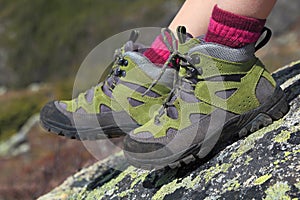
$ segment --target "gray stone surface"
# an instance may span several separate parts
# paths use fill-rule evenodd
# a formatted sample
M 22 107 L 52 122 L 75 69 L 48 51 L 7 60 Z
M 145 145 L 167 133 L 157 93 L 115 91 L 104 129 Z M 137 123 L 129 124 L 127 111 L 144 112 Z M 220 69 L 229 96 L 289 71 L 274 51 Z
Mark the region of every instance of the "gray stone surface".
M 40 200 L 71 199 L 193 199 L 271 199 L 298 199 L 300 195 L 300 97 L 300 60 L 281 69 L 273 74 L 277 81 L 285 91 L 291 108 L 288 114 L 282 119 L 254 133 L 242 140 L 240 140 L 227 147 L 207 162 L 202 162 L 197 161 L 187 166 L 174 169 L 164 169 L 156 171 L 147 171 L 135 168 L 127 164 L 121 152 L 111 156 L 104 161 L 100 161 L 89 167 L 83 169 L 76 174 L 68 178 L 64 183 L 47 194 L 39 198 Z
M 35 114 L 28 119 L 25 124 L 21 127 L 19 131 L 8 139 L 8 140 L 0 142 L 0 157 L 4 157 L 7 158 L 29 152 L 30 151 L 30 147 L 27 140 L 27 135 L 30 131 L 34 125 L 38 124 L 39 120 L 39 113 Z

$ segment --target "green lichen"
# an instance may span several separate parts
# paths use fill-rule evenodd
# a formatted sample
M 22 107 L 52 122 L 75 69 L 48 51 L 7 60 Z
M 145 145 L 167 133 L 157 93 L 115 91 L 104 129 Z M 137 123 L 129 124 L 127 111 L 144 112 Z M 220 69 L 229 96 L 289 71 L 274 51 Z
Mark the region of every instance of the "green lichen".
M 285 142 L 290 138 L 291 134 L 291 132 L 287 130 L 282 130 L 274 139 L 274 141 L 280 143 Z
M 254 147 L 256 141 L 261 138 L 268 132 L 275 130 L 281 126 L 283 122 L 283 119 L 281 119 L 266 127 L 262 129 L 261 129 L 242 140 L 239 147 L 236 152 L 232 153 L 230 160 L 233 161 L 240 157 L 242 155 L 247 152 Z
M 297 150 L 293 150 L 294 155 L 295 154 L 300 153 L 300 149 L 295 149 Z
M 132 171 L 129 175 L 133 181 L 132 182 L 130 186 L 130 189 L 128 189 L 117 194 L 118 197 L 123 198 L 134 192 L 134 191 L 133 187 L 138 183 L 144 181 L 144 180 L 148 174 L 147 171 L 143 171 L 142 173 L 139 173 L 139 170 L 135 171 Z
M 144 173 L 140 174 L 137 173 L 137 175 L 135 178 L 132 176 L 130 177 L 134 180 L 133 181 L 131 184 L 130 188 L 133 188 L 137 183 L 142 182 L 144 181 L 148 174 L 146 171 Z
M 181 184 L 177 184 L 177 180 L 176 179 L 174 180 L 168 184 L 163 186 L 164 187 L 160 187 L 162 188 L 156 192 L 152 198 L 152 200 L 159 200 L 163 199 L 166 195 L 171 194 L 177 190 L 179 188 L 183 186 Z
M 212 167 L 211 167 L 205 172 L 204 177 L 206 183 L 207 183 L 216 175 L 222 172 L 227 172 L 225 171 L 229 170 L 227 169 L 233 165 L 228 163 L 224 163 L 221 165 L 217 164 L 216 166 Z
M 245 161 L 245 165 L 249 165 L 249 164 L 253 159 L 253 158 L 247 155 L 247 157 Z
M 278 165 L 280 162 L 280 160 L 277 160 L 273 162 L 274 165 Z
M 290 186 L 285 182 L 277 182 L 276 184 L 270 187 L 265 191 L 266 195 L 267 196 L 263 199 L 266 200 L 287 200 L 292 199 L 285 193 L 288 192 L 290 190 Z
M 274 167 L 280 167 L 280 163 L 281 164 L 288 162 L 290 159 L 290 157 L 289 156 L 293 154 L 295 154 L 293 150 L 292 152 L 286 151 L 288 152 L 284 152 L 284 157 L 280 160 L 276 160 L 272 163 L 276 166 Z
M 254 185 L 261 185 L 271 178 L 273 176 L 271 174 L 267 174 L 265 175 L 264 175 L 258 178 L 254 181 Z
M 300 182 L 298 182 L 293 185 L 296 187 L 299 191 L 300 189 Z
M 166 195 L 171 194 L 180 188 L 191 189 L 195 189 L 196 185 L 204 178 L 206 183 L 210 181 L 215 176 L 220 173 L 223 173 L 228 171 L 229 167 L 233 165 L 229 163 L 224 163 L 221 165 L 217 164 L 216 166 L 213 166 L 206 170 L 201 171 L 197 176 L 193 179 L 189 176 L 183 179 L 176 179 L 169 183 L 162 186 L 154 195 L 152 199 L 154 200 L 158 200 L 163 199 Z M 235 185 L 238 186 L 238 184 Z
M 123 198 L 127 196 L 134 191 L 133 189 L 129 189 L 129 190 L 122 191 L 121 193 L 117 194 L 118 197 Z
M 240 184 L 238 180 L 237 179 L 237 178 L 230 180 L 226 183 L 224 184 L 223 189 L 225 191 L 233 191 L 238 189 L 239 187 L 240 189 Z
M 94 190 L 88 194 L 86 199 L 101 199 L 106 195 L 114 195 L 112 194 L 118 195 L 117 190 L 118 192 L 119 187 L 116 185 L 120 182 L 127 176 L 130 176 L 130 174 L 135 173 L 135 168 L 131 166 L 130 166 L 115 178 L 111 180 L 99 188 L 98 188 Z
M 202 172 L 200 172 L 198 176 L 193 179 L 189 176 L 183 179 L 176 179 L 171 182 L 168 184 L 163 185 L 154 195 L 152 198 L 152 200 L 157 200 L 164 199 L 164 198 L 166 195 L 174 193 L 177 189 L 182 188 L 190 189 L 192 188 L 194 189 L 196 184 L 200 181 L 203 174 L 203 170 Z
M 290 155 L 291 154 L 293 153 L 291 152 L 288 151 L 284 152 L 284 154 L 285 158 L 286 157 Z
M 190 189 L 193 188 L 194 190 L 195 185 L 200 182 L 203 172 L 204 171 L 200 172 L 198 176 L 193 179 L 189 176 L 183 179 L 176 179 L 169 183 L 164 185 L 156 192 L 152 198 L 152 200 L 157 200 L 164 199 L 164 198 L 166 195 L 174 193 L 177 189 L 182 188 Z
M 144 180 L 148 173 L 147 171 L 139 170 L 138 170 L 132 166 L 130 166 L 125 170 L 118 176 L 114 179 L 111 180 L 99 188 L 96 189 L 87 194 L 86 199 L 102 199 L 105 195 L 112 196 L 110 195 L 115 195 L 121 198 L 125 197 L 134 192 L 133 187 L 138 183 Z M 126 176 L 130 177 L 132 181 L 129 189 L 119 192 L 119 186 L 116 185 L 121 182 Z
M 58 198 L 61 199 L 75 200 L 82 199 L 86 199 L 86 191 L 84 188 L 83 190 L 77 193 L 74 193 L 74 191 L 67 191 L 69 192 L 64 195 L 62 195 Z

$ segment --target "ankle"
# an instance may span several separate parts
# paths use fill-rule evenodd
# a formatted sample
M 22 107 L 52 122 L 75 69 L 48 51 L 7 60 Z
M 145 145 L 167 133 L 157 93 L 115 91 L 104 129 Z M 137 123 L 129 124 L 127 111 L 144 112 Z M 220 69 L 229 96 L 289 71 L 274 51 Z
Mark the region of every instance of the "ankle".
M 167 47 L 163 41 L 162 35 L 158 35 L 155 39 L 151 45 L 151 47 L 144 52 L 144 56 L 145 56 L 153 63 L 159 65 L 163 65 L 167 60 L 170 55 L 170 52 Z M 170 35 L 167 34 L 167 39 L 171 44 L 171 39 Z
M 205 39 L 208 42 L 212 42 L 228 46 L 234 48 L 239 48 L 247 45 L 253 43 L 257 42 L 260 36 L 266 21 L 265 19 L 258 19 L 237 15 L 221 9 L 216 5 L 213 10 L 212 17 L 211 17 L 207 33 Z

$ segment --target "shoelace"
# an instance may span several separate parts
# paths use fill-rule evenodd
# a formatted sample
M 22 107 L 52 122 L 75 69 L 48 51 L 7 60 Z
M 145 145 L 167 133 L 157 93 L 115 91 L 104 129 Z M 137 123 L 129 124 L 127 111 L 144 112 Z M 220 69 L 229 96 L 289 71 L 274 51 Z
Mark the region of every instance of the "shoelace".
M 155 117 L 155 123 L 158 124 L 160 123 L 160 118 L 161 118 L 163 114 L 167 113 L 167 108 L 170 107 L 174 106 L 174 103 L 179 96 L 181 92 L 185 92 L 187 93 L 194 94 L 194 89 L 196 85 L 195 80 L 196 80 L 198 75 L 202 73 L 198 71 L 198 70 L 191 62 L 187 62 L 187 59 L 191 60 L 191 58 L 187 56 L 185 56 L 180 58 L 181 60 L 179 70 L 176 74 L 173 88 L 169 94 L 169 95 L 165 100 L 162 106 L 159 110 L 157 115 Z
M 169 106 L 173 106 L 173 102 L 172 99 L 176 99 L 180 93 L 180 91 L 184 91 L 189 93 L 193 93 L 195 89 L 187 89 L 184 87 L 184 83 L 188 84 L 193 88 L 195 87 L 195 83 L 192 80 L 198 77 L 196 76 L 201 73 L 193 64 L 195 59 L 179 52 L 177 46 L 177 40 L 171 30 L 167 28 L 161 29 L 161 34 L 165 44 L 170 52 L 170 56 L 164 64 L 158 76 L 151 84 L 148 88 L 143 94 L 143 96 L 153 88 L 158 82 L 162 77 L 164 73 L 171 63 L 173 68 L 178 72 L 174 74 L 173 84 L 173 88 L 170 92 L 168 97 L 165 100 L 162 107 L 159 109 L 158 113 L 155 117 L 155 122 L 159 124 L 159 119 L 166 111 Z M 167 38 L 166 33 L 168 33 L 171 37 L 172 44 L 170 44 Z
M 170 29 L 166 28 L 162 28 L 164 29 L 161 29 L 161 36 L 162 34 L 163 41 L 170 52 L 170 54 L 167 60 L 161 69 L 160 73 L 157 78 L 153 81 L 146 91 L 144 92 L 142 96 L 146 95 L 158 82 L 162 77 L 167 68 L 171 64 L 175 67 L 176 67 L 179 55 L 180 55 L 180 52 L 178 52 L 177 44 L 177 40 L 175 36 Z M 169 43 L 166 33 L 168 33 L 171 37 L 172 44 Z M 173 81 L 173 85 L 175 84 Z
M 173 84 L 173 88 L 163 104 L 163 106 L 158 113 L 160 113 L 158 117 L 162 116 L 164 110 L 169 106 L 173 105 L 171 101 L 172 97 L 176 99 L 181 90 L 190 93 L 194 91 L 185 89 L 187 88 L 182 87 L 184 82 L 190 84 L 192 88 L 196 85 L 189 79 L 194 78 L 195 71 L 197 73 L 197 68 L 193 66 L 193 58 L 187 55 L 185 55 L 179 52 L 177 46 L 177 40 L 172 31 L 166 27 L 161 30 L 163 41 L 170 52 L 170 56 L 164 64 L 157 78 L 156 78 L 142 95 L 143 96 L 147 94 L 158 82 L 162 77 L 164 73 L 170 64 L 176 69 L 177 73 L 174 74 Z M 114 61 L 110 64 L 109 68 L 111 69 L 109 74 L 105 77 L 104 84 L 108 85 L 110 90 L 113 90 L 118 81 L 120 76 L 126 76 L 126 71 L 119 68 L 122 66 L 128 66 L 128 61 L 124 57 L 125 50 L 126 46 L 133 48 L 128 51 L 133 51 L 135 50 L 132 44 L 134 44 L 139 37 L 139 33 L 137 30 L 133 30 L 129 38 L 128 42 L 120 48 L 115 51 L 114 57 Z M 85 92 L 83 93 L 86 95 L 92 91 L 96 87 L 102 83 L 100 83 L 96 86 L 94 86 Z M 166 33 L 168 33 L 171 37 L 171 45 L 169 42 Z M 111 84 L 108 83 L 108 79 L 112 80 Z
M 180 71 L 179 66 L 186 69 L 188 75 L 180 80 L 191 84 L 194 86 L 192 82 L 190 82 L 187 78 L 196 72 L 201 74 L 202 72 L 194 66 L 193 63 L 195 63 L 194 58 L 183 54 L 178 51 L 177 44 L 177 40 L 172 31 L 166 28 L 161 29 L 161 34 L 164 42 L 170 52 L 170 56 L 164 64 L 159 75 L 151 84 L 148 88 L 143 94 L 142 96 L 146 95 L 158 82 L 162 77 L 163 74 L 170 64 L 179 71 Z M 123 47 L 116 50 L 114 55 L 115 61 L 111 67 L 112 71 L 111 72 L 113 80 L 113 88 L 118 80 L 118 77 L 127 75 L 125 71 L 118 68 L 121 66 L 128 66 L 128 61 L 124 57 L 125 49 L 126 45 L 128 46 L 134 46 L 132 45 L 127 45 L 129 43 L 135 43 L 139 36 L 139 32 L 136 30 L 132 30 L 131 34 L 127 43 Z M 259 50 L 263 46 L 268 42 L 272 34 L 271 30 L 266 27 L 263 28 L 262 34 L 266 31 L 266 35 L 260 43 L 255 47 L 255 51 Z M 183 85 L 181 84 L 175 84 L 179 79 L 175 73 L 173 84 L 173 88 L 184 90 L 186 92 L 194 92 L 192 91 L 186 91 L 185 88 L 176 86 L 177 85 Z M 185 34 L 180 34 L 179 40 L 184 41 L 186 40 L 186 33 L 184 29 Z M 170 34 L 172 43 L 170 44 L 167 38 L 166 33 Z M 177 27 L 181 29 L 185 27 Z M 131 52 L 135 49 L 130 49 Z M 181 65 L 179 65 L 179 62 L 182 62 Z
M 196 84 L 193 80 L 199 81 L 198 75 L 202 74 L 202 68 L 195 68 L 195 64 L 201 62 L 196 60 L 201 58 L 199 57 L 192 57 L 188 55 L 182 54 L 179 52 L 174 44 L 174 40 L 175 36 L 173 34 L 170 30 L 166 29 L 166 31 L 172 36 L 173 46 L 170 48 L 168 47 L 171 53 L 170 57 L 164 65 L 161 71 L 162 72 L 158 78 L 158 79 L 154 81 L 145 93 L 153 87 L 158 81 L 162 76 L 167 67 L 171 62 L 176 68 L 177 72 L 174 77 L 173 88 L 164 102 L 154 119 L 154 122 L 158 124 L 160 123 L 160 118 L 165 114 L 168 107 L 174 106 L 174 103 L 182 91 L 189 93 L 194 94 L 194 91 Z M 272 34 L 271 30 L 265 26 L 261 34 L 266 33 L 265 37 L 255 46 L 255 52 L 261 48 L 269 41 Z M 180 41 L 185 41 L 186 37 L 186 34 L 180 34 L 184 37 L 178 38 L 182 40 Z M 187 83 L 192 89 L 186 89 L 183 83 Z M 184 28 L 185 33 L 185 27 L 177 27 L 180 28 Z

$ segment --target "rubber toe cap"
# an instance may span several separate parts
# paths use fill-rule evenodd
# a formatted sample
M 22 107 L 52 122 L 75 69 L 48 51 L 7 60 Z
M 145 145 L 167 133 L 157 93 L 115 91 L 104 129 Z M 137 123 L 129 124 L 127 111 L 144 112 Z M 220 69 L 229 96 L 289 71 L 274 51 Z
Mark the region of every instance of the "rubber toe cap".
M 72 126 L 71 120 L 60 111 L 59 111 L 54 102 L 55 101 L 50 101 L 52 102 L 48 102 L 42 109 L 40 113 L 40 119 L 42 122 L 46 122 L 55 125 L 55 124 L 59 125 L 60 124 Z

